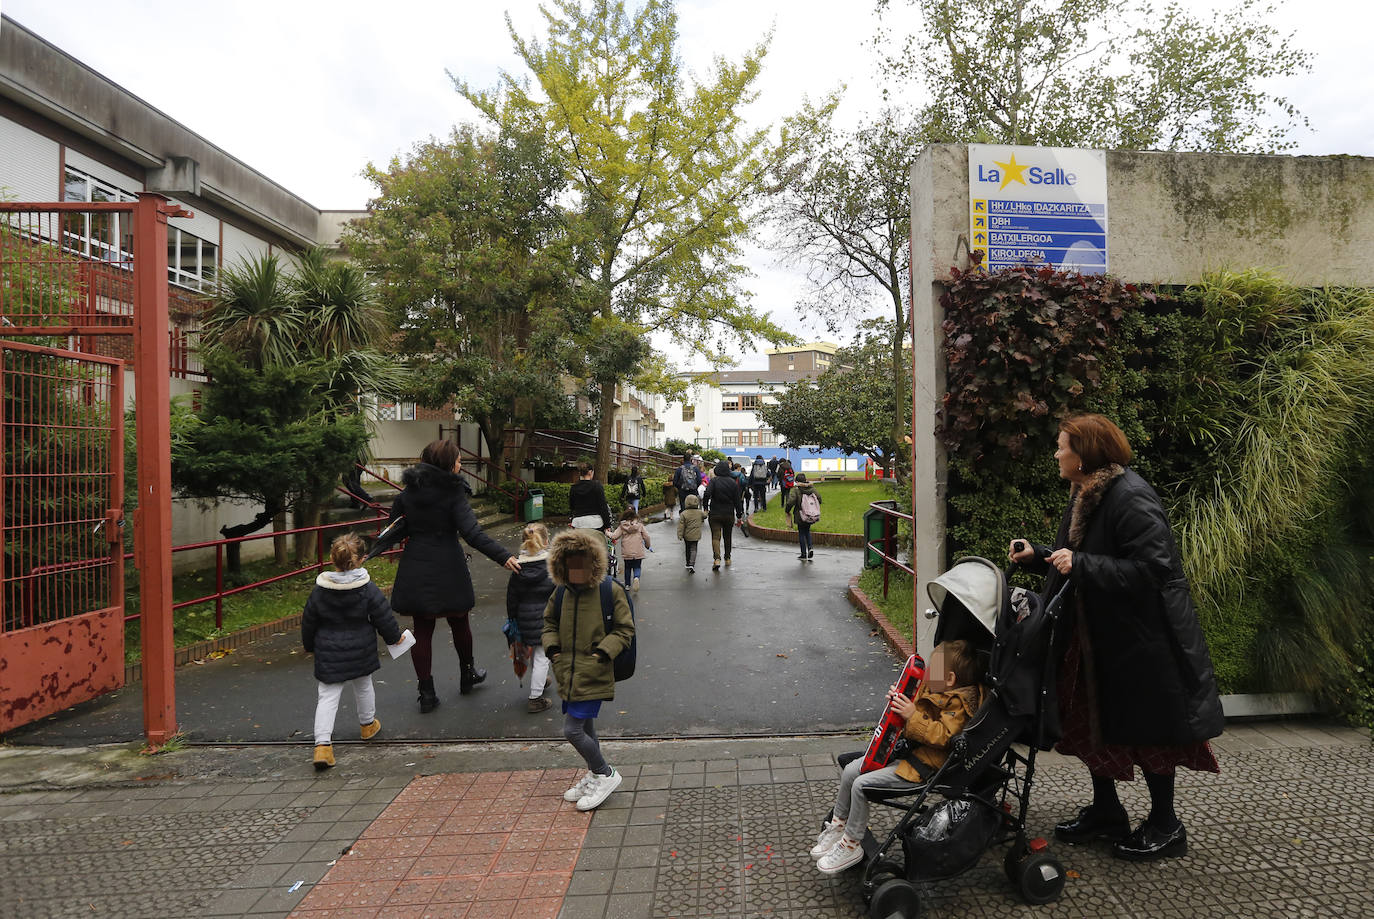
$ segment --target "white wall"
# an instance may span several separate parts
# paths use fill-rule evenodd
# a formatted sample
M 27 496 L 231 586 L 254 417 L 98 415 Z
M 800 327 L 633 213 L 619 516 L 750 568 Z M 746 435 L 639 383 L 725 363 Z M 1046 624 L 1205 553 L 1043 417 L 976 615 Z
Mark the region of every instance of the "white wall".
M 52 202 L 60 200 L 61 178 L 58 167 L 60 149 L 58 143 L 7 119 L 0 119 L 0 149 L 5 151 L 4 177 L 0 182 L 0 197 L 7 200 L 25 202 Z

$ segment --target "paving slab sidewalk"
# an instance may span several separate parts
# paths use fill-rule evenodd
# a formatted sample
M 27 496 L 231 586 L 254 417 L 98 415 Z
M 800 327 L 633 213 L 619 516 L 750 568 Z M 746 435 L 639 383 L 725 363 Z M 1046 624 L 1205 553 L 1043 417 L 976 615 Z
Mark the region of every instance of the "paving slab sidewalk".
M 358 916 L 559 917 L 567 919 L 702 917 L 858 917 L 864 915 L 855 872 L 830 880 L 817 874 L 806 852 L 835 791 L 834 754 L 863 745 L 862 735 L 778 739 L 607 742 L 607 756 L 626 776 L 621 789 L 593 814 L 579 813 L 560 796 L 580 771 L 565 743 L 339 745 L 339 767 L 314 774 L 304 745 L 197 747 L 154 757 L 140 757 L 128 747 L 82 749 L 0 748 L 0 898 L 6 916 Z M 1063 896 L 1051 905 L 1028 907 L 1011 891 L 996 851 L 959 879 L 922 888 L 927 917 L 1374 916 L 1374 751 L 1367 732 L 1305 721 L 1232 725 L 1216 743 L 1222 775 L 1180 774 L 1178 803 L 1191 835 L 1189 857 L 1146 866 L 1114 861 L 1104 847 L 1052 847 L 1071 875 Z M 1041 834 L 1086 799 L 1089 784 L 1078 762 L 1047 754 L 1040 759 L 1030 819 Z M 1138 820 L 1149 807 L 1143 782 L 1124 788 L 1123 800 Z M 890 826 L 895 813 L 878 808 L 877 826 Z

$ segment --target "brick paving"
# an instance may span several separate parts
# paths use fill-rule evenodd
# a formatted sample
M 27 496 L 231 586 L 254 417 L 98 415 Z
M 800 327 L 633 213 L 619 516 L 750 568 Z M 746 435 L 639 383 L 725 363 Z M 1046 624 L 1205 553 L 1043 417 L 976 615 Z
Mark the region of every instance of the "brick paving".
M 142 916 L 556 917 L 563 919 L 752 919 L 756 917 L 851 919 L 865 915 L 854 871 L 831 880 L 818 875 L 806 852 L 835 791 L 834 753 L 856 747 L 856 737 L 737 741 L 607 742 L 607 753 L 625 782 L 594 814 L 580 813 L 560 795 L 579 775 L 563 745 L 513 745 L 476 751 L 458 746 L 349 747 L 337 770 L 313 774 L 307 748 L 193 750 L 151 762 L 144 781 L 85 779 L 63 788 L 0 794 L 0 902 L 5 917 Z M 1105 846 L 1051 847 L 1070 873 L 1063 897 L 1033 908 L 1019 899 L 1002 873 L 1000 849 L 959 879 L 920 887 L 926 919 L 1103 917 L 1145 919 L 1185 917 L 1374 917 L 1374 751 L 1367 732 L 1304 722 L 1233 725 L 1217 743 L 1221 776 L 1180 773 L 1178 804 L 1191 838 L 1189 857 L 1141 866 L 1113 860 Z M 1041 757 L 1029 822 L 1041 834 L 1086 800 L 1089 783 L 1077 762 L 1050 754 Z M 1123 788 L 1122 800 L 1137 820 L 1149 809 L 1143 782 Z M 875 829 L 891 827 L 896 812 L 876 807 Z M 5 772 L 8 751 L 0 750 L 0 786 L 16 787 Z

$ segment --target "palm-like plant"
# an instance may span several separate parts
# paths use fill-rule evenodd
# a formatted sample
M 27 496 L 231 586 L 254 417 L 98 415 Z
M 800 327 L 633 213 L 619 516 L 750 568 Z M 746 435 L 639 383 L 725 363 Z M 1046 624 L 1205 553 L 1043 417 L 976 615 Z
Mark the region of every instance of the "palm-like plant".
M 213 298 L 203 320 L 202 348 L 229 351 L 247 366 L 258 369 L 271 365 L 287 365 L 295 362 L 304 330 L 303 314 L 299 306 L 296 292 L 276 255 L 256 256 L 220 272 L 220 292 Z
M 323 248 L 316 247 L 306 251 L 298 259 L 297 272 L 291 283 L 301 310 L 304 324 L 309 331 L 309 350 L 327 359 L 337 358 L 357 349 L 372 348 L 377 344 L 387 327 L 386 315 L 381 307 L 373 284 L 362 269 L 352 262 L 331 259 Z

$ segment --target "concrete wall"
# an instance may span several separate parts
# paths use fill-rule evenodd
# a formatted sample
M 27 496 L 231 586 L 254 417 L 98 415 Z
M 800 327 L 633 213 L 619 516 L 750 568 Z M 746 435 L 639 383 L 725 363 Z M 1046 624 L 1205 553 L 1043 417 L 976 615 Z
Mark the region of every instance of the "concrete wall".
M 1273 269 L 1298 285 L 1374 285 L 1374 158 L 1345 156 L 1299 157 L 1108 151 L 1107 156 L 1109 266 L 1112 274 L 1129 282 L 1189 284 L 1213 269 Z M 945 458 L 934 436 L 944 385 L 940 297 L 951 266 L 968 267 L 968 149 L 962 145 L 932 145 L 924 149 L 911 168 L 914 356 L 914 496 L 918 609 L 923 609 L 924 584 L 941 572 L 945 559 Z M 917 646 L 924 653 L 929 652 L 934 623 L 918 616 Z

